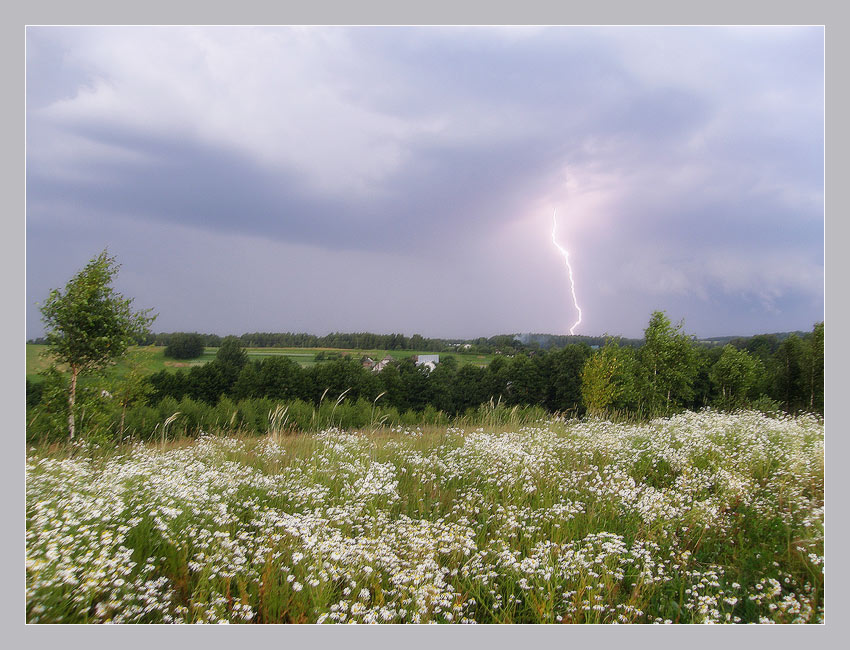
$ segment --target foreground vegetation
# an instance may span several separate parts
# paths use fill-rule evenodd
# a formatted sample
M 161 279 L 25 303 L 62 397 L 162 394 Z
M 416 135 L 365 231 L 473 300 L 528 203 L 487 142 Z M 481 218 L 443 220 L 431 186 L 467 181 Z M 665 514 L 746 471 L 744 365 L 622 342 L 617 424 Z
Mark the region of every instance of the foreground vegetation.
M 27 460 L 27 620 L 35 622 L 823 622 L 823 424 L 813 416 L 771 418 L 751 411 L 732 414 L 704 411 L 629 426 L 596 419 L 540 421 L 523 426 L 468 429 L 399 427 L 371 432 L 328 430 L 315 435 L 263 436 L 203 435 L 198 439 L 102 448 L 87 441 L 28 449 Z

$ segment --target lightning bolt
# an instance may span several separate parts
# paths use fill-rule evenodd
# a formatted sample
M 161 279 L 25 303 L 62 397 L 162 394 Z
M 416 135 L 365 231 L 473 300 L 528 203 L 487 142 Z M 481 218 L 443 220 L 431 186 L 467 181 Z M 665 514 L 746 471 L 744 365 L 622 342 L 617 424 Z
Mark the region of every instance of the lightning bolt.
M 552 239 L 553 243 L 560 251 L 564 256 L 568 272 L 570 282 L 572 298 L 576 309 L 578 313 L 578 319 L 572 326 L 569 331 L 571 335 L 574 335 L 574 330 L 581 322 L 581 309 L 578 304 L 576 296 L 572 269 L 569 260 L 569 252 L 561 246 L 557 241 L 555 235 L 557 226 L 556 215 L 556 210 L 553 208 L 553 222 Z

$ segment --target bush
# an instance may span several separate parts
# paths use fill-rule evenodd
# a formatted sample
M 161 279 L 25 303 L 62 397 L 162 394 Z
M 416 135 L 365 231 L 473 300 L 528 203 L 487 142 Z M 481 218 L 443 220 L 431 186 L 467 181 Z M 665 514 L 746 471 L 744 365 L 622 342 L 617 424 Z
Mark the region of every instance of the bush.
M 777 401 L 772 399 L 766 395 L 761 395 L 749 404 L 748 408 L 759 411 L 767 415 L 771 415 L 775 416 L 781 414 L 782 412 L 781 404 Z
M 26 405 L 28 409 L 36 406 L 41 402 L 44 386 L 42 382 L 31 382 L 28 378 L 26 381 Z
M 26 439 L 29 444 L 37 442 L 47 443 L 67 439 L 68 403 L 67 382 L 59 371 L 52 367 L 46 371 L 42 373 L 43 379 L 39 384 L 41 388 L 38 403 L 27 409 L 27 420 Z

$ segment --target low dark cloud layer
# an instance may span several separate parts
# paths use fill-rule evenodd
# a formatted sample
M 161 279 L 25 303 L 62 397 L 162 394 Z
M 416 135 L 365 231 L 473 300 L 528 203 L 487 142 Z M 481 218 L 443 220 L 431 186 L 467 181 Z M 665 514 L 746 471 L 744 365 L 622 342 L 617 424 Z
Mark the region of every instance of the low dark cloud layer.
M 664 309 L 698 335 L 810 328 L 823 314 L 823 31 L 816 28 L 29 28 L 27 35 L 27 332 L 40 334 L 36 303 L 105 245 L 120 256 L 131 295 L 162 313 L 156 328 L 237 332 L 264 329 L 415 331 L 434 336 L 476 336 L 508 331 L 565 331 L 574 320 L 562 259 L 551 243 L 552 209 L 558 208 L 560 241 L 569 248 L 585 319 L 578 332 L 639 334 L 652 309 Z

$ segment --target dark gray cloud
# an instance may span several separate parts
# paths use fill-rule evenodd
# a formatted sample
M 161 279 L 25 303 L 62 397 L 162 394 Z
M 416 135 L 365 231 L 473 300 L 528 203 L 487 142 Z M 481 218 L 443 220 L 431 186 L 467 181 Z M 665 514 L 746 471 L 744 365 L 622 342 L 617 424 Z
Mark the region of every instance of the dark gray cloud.
M 154 304 L 170 304 L 165 329 L 260 329 L 259 319 L 275 329 L 389 329 L 464 336 L 522 329 L 561 331 L 573 321 L 564 287 L 563 262 L 551 245 L 551 210 L 555 206 L 579 281 L 588 332 L 638 333 L 652 309 L 665 308 L 703 334 L 806 328 L 823 314 L 823 31 L 818 28 L 259 28 L 29 28 L 27 34 L 27 97 L 28 303 L 32 305 L 105 244 L 121 250 L 126 272 L 151 281 L 134 286 Z M 174 266 L 168 277 L 159 273 L 166 254 L 154 244 L 167 238 L 199 275 L 195 295 L 238 290 L 231 278 L 299 302 L 312 320 L 265 302 L 268 318 L 242 294 L 242 318 L 218 316 L 195 301 L 187 285 L 175 299 Z M 317 305 L 342 279 L 395 296 L 379 319 L 368 304 L 337 296 L 347 306 L 327 313 Z M 307 293 L 269 283 L 283 257 L 324 271 Z M 265 267 L 237 257 L 241 246 L 269 248 Z M 424 296 L 454 309 L 418 308 Z M 37 334 L 37 313 L 28 309 L 28 334 Z M 522 309 L 499 309 L 502 301 L 522 303 Z M 390 276 L 404 277 L 410 286 L 397 288 Z

